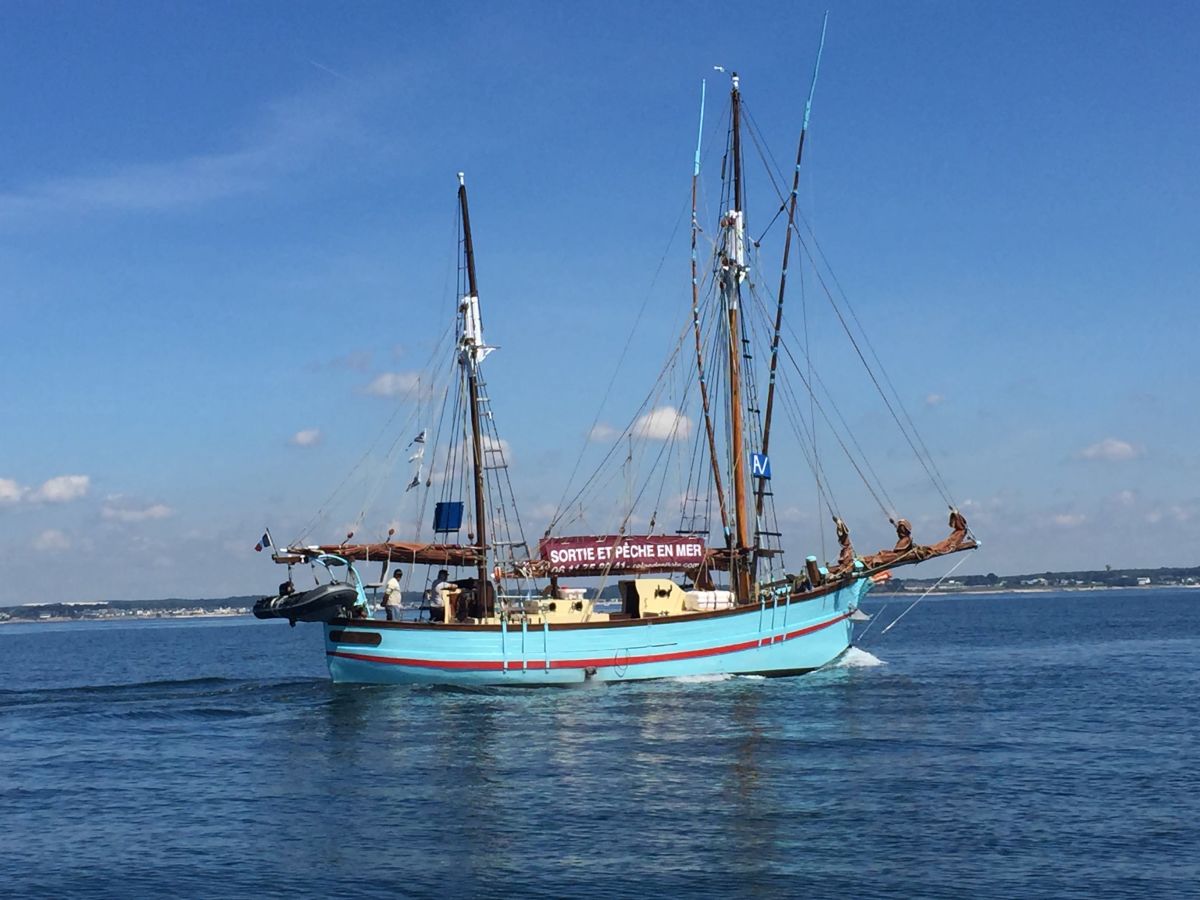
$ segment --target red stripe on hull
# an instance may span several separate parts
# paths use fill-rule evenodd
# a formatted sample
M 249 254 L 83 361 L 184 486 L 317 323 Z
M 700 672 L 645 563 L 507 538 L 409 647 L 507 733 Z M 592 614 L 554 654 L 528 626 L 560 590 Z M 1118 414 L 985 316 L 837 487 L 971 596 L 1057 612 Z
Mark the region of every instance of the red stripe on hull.
M 830 620 L 767 639 L 754 639 L 724 646 L 641 656 L 632 656 L 618 660 L 610 657 L 574 660 L 550 660 L 550 669 L 623 666 L 672 661 L 733 653 L 803 636 L 830 627 L 850 617 L 850 612 Z M 388 657 L 333 650 L 327 650 L 327 655 L 351 660 L 416 667 L 455 670 L 510 671 L 521 668 L 521 661 L 483 660 L 437 660 Z M 528 669 L 545 668 L 545 660 L 528 660 Z

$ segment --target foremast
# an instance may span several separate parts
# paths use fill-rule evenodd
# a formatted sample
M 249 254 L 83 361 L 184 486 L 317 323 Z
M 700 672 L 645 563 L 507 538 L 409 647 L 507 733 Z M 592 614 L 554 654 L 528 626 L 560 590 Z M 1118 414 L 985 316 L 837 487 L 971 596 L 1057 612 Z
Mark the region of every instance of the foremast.
M 786 202 L 788 212 L 769 362 L 767 395 L 762 431 L 761 452 L 765 458 L 769 453 L 776 389 L 780 342 L 783 319 L 784 300 L 788 281 L 788 270 L 796 216 L 800 173 L 806 138 L 825 39 L 828 17 L 827 11 L 822 25 L 821 36 L 799 137 L 791 189 Z M 756 486 L 755 506 L 756 518 L 763 515 L 767 484 L 766 479 L 761 479 Z M 756 562 L 761 549 L 756 546 Z
M 474 509 L 476 533 L 474 542 L 478 548 L 477 590 L 482 598 L 488 579 L 488 545 L 483 437 L 482 433 L 478 366 L 489 350 L 482 342 L 482 330 L 468 201 L 464 172 L 460 172 L 458 194 L 463 232 L 463 247 L 467 276 L 468 292 L 459 303 L 462 323 L 459 341 L 459 363 L 463 370 L 467 383 L 472 450 Z

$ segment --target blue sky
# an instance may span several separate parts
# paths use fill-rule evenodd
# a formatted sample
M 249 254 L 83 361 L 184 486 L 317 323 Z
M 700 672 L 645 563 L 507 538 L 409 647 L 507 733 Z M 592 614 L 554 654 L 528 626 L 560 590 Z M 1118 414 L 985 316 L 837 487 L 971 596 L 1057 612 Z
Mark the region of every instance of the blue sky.
M 0 89 L 0 303 L 5 333 L 0 361 L 0 537 L 9 549 L 0 602 L 206 596 L 264 591 L 278 574 L 251 547 L 265 523 L 280 537 L 296 535 L 381 432 L 410 422 L 406 397 L 374 393 L 422 368 L 453 306 L 455 171 L 468 172 L 487 337 L 503 349 L 487 361 L 492 392 L 530 532 L 538 533 L 563 490 L 638 309 L 647 310 L 600 418 L 620 426 L 638 404 L 687 308 L 686 206 L 699 85 L 720 64 L 741 71 L 747 103 L 777 159 L 792 157 L 824 4 L 758 3 L 727 31 L 728 4 L 340 4 L 6 4 Z M 833 4 L 799 196 L 806 216 L 985 547 L 959 571 L 1011 571 L 1195 563 L 1200 527 L 1196 342 L 1200 189 L 1195 170 L 1200 63 L 1192 45 L 1200 16 L 1191 4 Z M 853 424 L 921 539 L 941 537 L 944 509 L 885 420 L 864 402 Z M 848 483 L 841 504 L 863 550 L 890 538 L 878 509 Z M 783 463 L 783 486 L 795 488 L 793 549 L 816 543 L 811 497 Z M 364 535 L 406 514 L 386 487 Z M 353 490 L 321 523 L 332 536 L 357 509 Z M 819 362 L 827 379 L 850 373 L 852 360 L 831 349 Z

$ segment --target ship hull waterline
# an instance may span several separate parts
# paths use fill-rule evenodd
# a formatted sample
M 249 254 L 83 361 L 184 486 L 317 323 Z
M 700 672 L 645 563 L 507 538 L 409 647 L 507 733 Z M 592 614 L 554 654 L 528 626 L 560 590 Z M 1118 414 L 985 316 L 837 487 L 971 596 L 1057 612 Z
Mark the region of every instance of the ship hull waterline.
M 853 627 L 851 616 L 871 584 L 866 578 L 811 598 L 751 606 L 727 613 L 580 625 L 460 627 L 347 619 L 324 625 L 326 658 L 333 682 L 368 684 L 430 684 L 468 687 L 580 685 L 589 682 L 615 682 L 721 674 L 779 676 L 801 674 L 829 665 L 850 647 Z

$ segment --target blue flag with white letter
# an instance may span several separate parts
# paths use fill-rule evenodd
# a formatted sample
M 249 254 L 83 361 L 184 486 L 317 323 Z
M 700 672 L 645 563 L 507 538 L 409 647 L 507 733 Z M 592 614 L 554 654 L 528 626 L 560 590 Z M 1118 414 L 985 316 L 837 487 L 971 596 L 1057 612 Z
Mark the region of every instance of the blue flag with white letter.
M 769 457 L 764 454 L 752 453 L 752 476 L 768 480 L 771 478 L 771 473 Z

